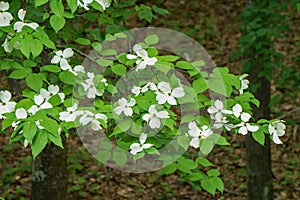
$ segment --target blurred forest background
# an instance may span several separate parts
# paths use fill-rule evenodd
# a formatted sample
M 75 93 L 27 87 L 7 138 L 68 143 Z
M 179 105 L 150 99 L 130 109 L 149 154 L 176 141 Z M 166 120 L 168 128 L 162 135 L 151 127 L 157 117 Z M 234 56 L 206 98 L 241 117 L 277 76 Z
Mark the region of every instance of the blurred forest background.
M 77 134 L 71 134 L 69 139 L 69 155 L 68 162 L 69 178 L 68 199 L 144 199 L 224 199 L 241 200 L 246 199 L 246 178 L 245 137 L 228 135 L 228 140 L 232 142 L 232 146 L 215 147 L 213 152 L 209 154 L 209 159 L 220 169 L 225 186 L 224 194 L 217 193 L 215 197 L 205 192 L 199 192 L 187 183 L 180 180 L 180 174 L 174 174 L 170 176 L 160 176 L 157 172 L 142 174 L 128 174 L 103 166 L 92 157 L 83 146 Z M 300 12 L 293 14 L 286 23 L 290 27 L 289 31 L 284 32 L 285 37 L 276 42 L 275 47 L 283 56 L 281 67 L 274 71 L 274 78 L 272 82 L 272 116 L 284 119 L 288 125 L 286 136 L 282 137 L 283 145 L 276 145 L 272 143 L 272 168 L 274 176 L 274 195 L 276 200 L 300 199 L 300 163 L 299 159 L 300 151 L 300 93 L 299 89 L 300 81 L 300 55 L 299 51 L 300 43 Z M 241 35 L 239 28 L 240 22 L 239 16 L 247 3 L 243 0 L 180 0 L 176 1 L 170 0 L 155 0 L 142 3 L 159 5 L 169 10 L 170 14 L 156 19 L 150 25 L 156 27 L 164 27 L 182 32 L 198 41 L 208 52 L 218 67 L 227 66 L 233 73 L 241 74 L 243 60 L 232 60 L 232 54 L 237 48 L 238 39 Z M 30 151 L 18 143 L 9 144 L 9 134 L 1 134 L 0 141 L 0 195 L 10 199 L 29 199 L 31 186 L 31 167 L 32 159 Z M 148 24 L 141 24 L 136 16 L 131 16 L 127 21 L 127 25 L 131 28 L 148 26 Z M 296 8 L 291 5 L 287 11 L 291 11 Z

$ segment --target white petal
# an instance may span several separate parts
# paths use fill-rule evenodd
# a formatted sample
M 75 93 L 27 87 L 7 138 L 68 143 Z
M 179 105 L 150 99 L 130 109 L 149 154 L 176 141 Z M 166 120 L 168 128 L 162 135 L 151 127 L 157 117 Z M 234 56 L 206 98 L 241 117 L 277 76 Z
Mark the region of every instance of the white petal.
M 35 105 L 34 105 L 27 111 L 30 113 L 34 115 L 35 113 L 39 111 L 39 108 Z
M 49 109 L 53 107 L 49 102 L 46 102 L 42 104 L 41 107 L 43 109 Z
M 160 111 L 157 113 L 157 117 L 162 119 L 165 118 L 169 118 L 169 113 L 166 111 Z
M 199 148 L 199 144 L 200 142 L 198 137 L 196 137 L 192 138 L 192 140 L 190 142 L 190 146 L 194 147 L 195 148 Z
M 35 95 L 34 97 L 34 101 L 36 105 L 41 105 L 43 103 L 44 99 L 41 95 Z
M 141 91 L 141 87 L 135 86 L 134 86 L 131 91 L 134 95 L 135 93 L 135 96 L 138 96 L 139 95 Z
M 168 96 L 167 101 L 170 105 L 177 105 L 176 99 L 172 96 Z
M 123 107 L 127 106 L 128 104 L 127 100 L 123 97 L 122 98 L 118 100 L 119 105 Z
M 7 2 L 1 1 L 0 4 L 0 11 L 5 11 L 9 9 L 9 3 Z
M 14 30 L 16 30 L 16 32 L 21 32 L 23 27 L 25 26 L 25 23 L 23 22 L 19 22 L 21 21 L 17 22 L 14 24 Z
M 126 55 L 127 59 L 132 60 L 132 59 L 136 59 L 138 57 L 136 55 L 128 54 Z
M 239 117 L 241 112 L 242 112 L 242 108 L 240 104 L 236 104 L 236 105 L 232 107 L 233 114 L 237 117 Z
M 135 51 L 138 56 L 145 59 L 148 58 L 148 54 L 146 50 L 142 49 L 137 50 Z
M 56 64 L 60 62 L 61 61 L 61 57 L 57 55 L 56 55 L 52 58 L 51 62 L 52 64 Z
M 22 9 L 21 8 L 18 12 L 18 16 L 21 21 L 25 21 L 24 20 L 26 14 L 26 11 Z
M 29 142 L 26 138 L 24 141 L 24 147 L 26 148 L 28 146 Z
M 26 119 L 27 117 L 27 112 L 24 108 L 20 108 L 16 110 L 16 115 L 17 119 Z
M 124 111 L 125 116 L 132 116 L 133 112 L 134 111 L 130 108 L 125 108 Z
M 46 89 L 42 88 L 40 91 L 40 95 L 44 98 L 46 99 L 50 98 L 50 94 L 49 93 Z
M 256 132 L 259 128 L 258 126 L 252 126 L 251 124 L 247 123 L 246 126 L 248 130 L 252 132 Z
M 92 120 L 91 123 L 91 128 L 95 131 L 101 130 L 103 128 L 100 126 L 100 122 L 96 120 Z
M 223 109 L 223 105 L 222 101 L 218 100 L 215 101 L 215 106 L 217 109 L 222 110 Z
M 154 117 L 151 119 L 150 120 L 149 126 L 153 129 L 158 128 L 159 128 L 161 124 L 160 120 L 158 119 L 160 118 Z
M 143 61 L 142 62 L 138 62 L 137 66 L 136 71 L 143 69 L 145 69 L 147 67 L 147 63 Z
M 149 113 L 153 115 L 153 114 L 157 114 L 157 109 L 156 111 L 155 105 L 151 105 L 149 108 Z
M 11 97 L 11 93 L 9 91 L 5 90 L 6 91 L 0 91 L 0 99 L 1 101 L 6 103 L 10 101 Z
M 52 94 L 54 95 L 58 93 L 59 91 L 59 86 L 55 85 L 57 86 L 53 85 L 51 85 L 48 87 L 48 91 Z
M 60 112 L 59 115 L 60 117 L 59 118 L 60 120 L 68 122 L 68 120 L 69 122 L 68 117 L 70 114 L 69 112 Z
M 150 119 L 151 115 L 150 114 L 147 114 L 143 115 L 142 119 L 148 123 L 148 122 Z
M 219 111 L 215 108 L 216 107 L 211 106 L 207 109 L 208 113 L 213 114 Z
M 239 128 L 238 132 L 243 135 L 245 135 L 249 132 L 248 131 L 246 127 L 243 127 Z
M 74 67 L 74 71 L 76 72 L 80 72 L 84 73 L 85 71 L 84 66 L 80 65 L 78 65 Z
M 64 58 L 60 60 L 60 68 L 63 70 L 71 70 L 71 67 L 66 59 L 65 60 Z
M 282 142 L 279 138 L 277 134 L 273 134 L 272 137 L 272 138 L 274 142 L 274 143 L 278 144 L 282 144 Z
M 147 138 L 147 134 L 143 133 L 141 133 L 141 135 L 139 137 L 140 144 L 144 144 L 145 143 Z
M 128 102 L 128 106 L 134 106 L 136 103 L 135 99 L 131 98 L 129 104 Z
M 243 122 L 248 122 L 250 120 L 251 116 L 249 113 L 242 113 L 241 118 Z
M 139 152 L 143 151 L 143 148 L 139 145 L 141 144 L 135 143 L 134 143 L 130 145 L 130 149 L 131 149 L 130 153 L 133 155 L 135 155 Z
M 5 104 L 7 105 L 6 106 L 7 112 L 13 112 L 15 108 L 16 104 L 15 102 L 9 102 Z
M 157 93 L 156 100 L 158 103 L 158 104 L 162 105 L 163 104 L 167 101 L 168 97 L 168 95 L 160 93 Z
M 63 53 L 63 58 L 69 58 L 73 56 L 74 54 L 73 50 L 70 48 L 68 48 L 64 50 Z
M 275 131 L 275 127 L 273 127 L 270 123 L 268 126 L 268 130 L 270 134 L 273 134 Z
M 107 119 L 106 115 L 99 113 L 95 115 L 96 120 L 97 119 L 101 119 L 105 121 L 107 120 Z
M 28 23 L 24 25 L 26 25 L 33 29 L 34 30 L 35 30 L 40 26 L 38 24 L 33 22 L 34 23 Z
M 88 117 L 85 115 L 83 116 L 79 119 L 79 121 L 84 127 L 86 125 L 94 119 L 90 117 Z
M 124 108 L 120 106 L 119 106 L 115 108 L 114 111 L 117 115 L 119 115 L 123 112 Z
M 172 91 L 171 95 L 176 98 L 180 98 L 184 96 L 185 94 L 184 89 L 182 87 L 178 87 L 176 88 Z
M 145 58 L 145 60 L 146 64 L 151 66 L 155 65 L 156 61 L 157 63 L 157 58 L 154 57 L 150 58 L 149 57 Z
M 1 13 L 0 11 L 0 27 L 2 27 L 9 26 L 11 21 L 13 20 L 13 18 L 11 14 L 12 13 L 6 12 Z
M 158 82 L 157 88 L 165 93 L 167 93 L 171 92 L 170 84 L 166 82 L 160 82 L 159 84 Z
M 152 146 L 154 145 L 152 144 L 143 144 L 142 147 L 143 149 L 147 149 L 151 147 Z

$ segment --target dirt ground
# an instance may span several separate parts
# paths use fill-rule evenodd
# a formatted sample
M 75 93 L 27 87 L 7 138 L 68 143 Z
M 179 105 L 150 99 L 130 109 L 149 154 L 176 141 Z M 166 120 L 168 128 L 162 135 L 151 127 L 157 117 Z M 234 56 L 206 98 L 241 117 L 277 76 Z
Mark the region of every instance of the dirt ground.
M 145 200 L 156 199 L 185 200 L 183 199 L 199 200 L 203 199 L 236 200 L 246 199 L 246 182 L 245 151 L 244 136 L 228 136 L 229 141 L 233 141 L 230 147 L 215 147 L 208 159 L 220 169 L 225 186 L 224 194 L 217 193 L 214 197 L 205 192 L 200 192 L 192 188 L 189 183 L 180 181 L 179 174 L 167 176 L 161 176 L 155 172 L 143 174 L 132 174 L 120 172 L 104 166 L 100 166 L 94 158 L 84 149 L 78 136 L 72 134 L 69 139 L 69 199 L 106 199 L 110 200 L 137 199 Z M 200 1 L 196 4 L 188 0 L 182 0 L 178 1 L 166 0 L 163 4 L 172 14 L 156 19 L 151 26 L 171 28 L 183 32 L 199 41 L 205 48 L 219 67 L 228 66 L 232 72 L 240 73 L 242 61 L 230 61 L 230 55 L 237 47 L 237 42 L 240 35 L 238 30 L 239 16 L 244 5 L 243 1 L 232 0 L 224 1 L 215 0 L 211 1 L 207 0 Z M 292 119 L 297 123 L 288 126 L 286 135 L 282 137 L 283 145 L 272 144 L 272 165 L 274 176 L 274 192 L 276 200 L 300 199 L 300 164 L 299 160 L 300 150 L 300 128 L 296 125 L 300 123 L 299 116 L 300 96 L 292 98 L 285 94 L 285 90 L 279 90 L 274 82 L 272 88 L 273 94 L 283 94 L 284 100 L 273 108 L 273 117 L 278 117 L 282 115 L 285 119 Z M 0 195 L 10 199 L 29 199 L 31 182 L 31 165 L 30 148 L 25 149 L 21 144 L 12 144 L 8 145 L 9 135 L 1 134 L 0 139 Z M 291 20 L 292 30 L 286 33 L 287 38 L 278 42 L 275 47 L 286 56 L 284 63 L 293 63 L 291 58 L 299 56 L 299 26 L 299 13 Z M 128 25 L 137 26 L 142 26 L 131 21 Z

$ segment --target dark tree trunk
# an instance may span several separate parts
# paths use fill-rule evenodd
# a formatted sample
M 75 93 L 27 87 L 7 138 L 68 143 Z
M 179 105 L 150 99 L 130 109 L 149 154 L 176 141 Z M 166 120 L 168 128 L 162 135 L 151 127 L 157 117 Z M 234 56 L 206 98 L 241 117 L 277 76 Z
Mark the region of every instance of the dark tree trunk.
M 246 146 L 247 168 L 247 195 L 248 200 L 272 200 L 273 198 L 272 176 L 271 165 L 270 138 L 266 137 L 265 147 L 261 145 L 254 140 L 251 134 L 249 134 L 246 139 Z M 252 84 L 258 83 L 262 84 L 260 86 L 254 94 L 255 96 L 261 103 L 259 108 L 253 106 L 253 115 L 256 120 L 263 118 L 268 119 L 270 115 L 270 110 L 269 106 L 270 98 L 270 82 L 263 77 L 261 78 L 258 77 L 259 72 L 261 69 L 261 65 L 253 64 L 250 69 L 249 75 L 250 75 L 249 79 Z
M 32 185 L 31 200 L 65 200 L 67 195 L 67 145 L 66 138 L 62 137 L 63 141 L 64 149 L 59 148 L 53 144 L 47 145 L 45 148 L 37 157 L 33 162 L 32 169 Z

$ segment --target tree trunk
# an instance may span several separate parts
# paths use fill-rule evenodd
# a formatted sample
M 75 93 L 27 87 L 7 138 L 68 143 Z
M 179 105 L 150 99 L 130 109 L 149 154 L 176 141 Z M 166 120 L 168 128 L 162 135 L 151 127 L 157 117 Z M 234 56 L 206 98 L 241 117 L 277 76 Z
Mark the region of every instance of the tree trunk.
M 67 195 L 67 143 L 65 137 L 64 138 L 62 134 L 62 137 L 64 149 L 59 148 L 53 144 L 47 145 L 43 151 L 39 154 L 33 162 L 32 169 L 32 185 L 31 200 L 65 200 Z
M 246 146 L 247 168 L 247 195 L 248 200 L 272 200 L 273 198 L 272 176 L 271 165 L 270 137 L 266 136 L 265 146 L 261 146 L 259 143 L 254 140 L 251 134 L 248 134 L 246 140 Z M 251 66 L 249 74 L 249 79 L 252 84 L 258 83 L 262 84 L 260 86 L 254 94 L 255 96 L 261 103 L 259 108 L 253 106 L 253 115 L 256 120 L 263 118 L 268 119 L 270 115 L 270 110 L 269 106 L 270 98 L 270 82 L 263 77 L 261 78 L 258 77 L 259 71 L 261 70 L 261 66 L 256 63 Z

